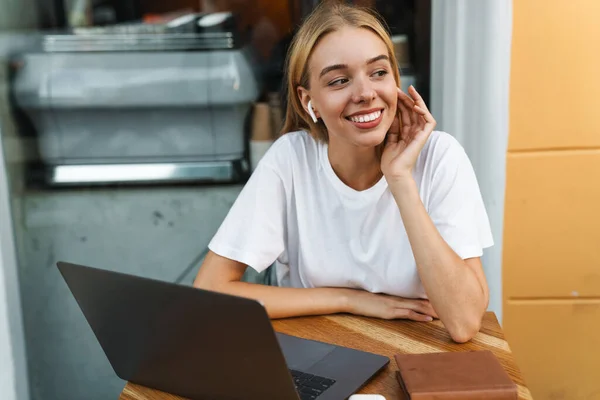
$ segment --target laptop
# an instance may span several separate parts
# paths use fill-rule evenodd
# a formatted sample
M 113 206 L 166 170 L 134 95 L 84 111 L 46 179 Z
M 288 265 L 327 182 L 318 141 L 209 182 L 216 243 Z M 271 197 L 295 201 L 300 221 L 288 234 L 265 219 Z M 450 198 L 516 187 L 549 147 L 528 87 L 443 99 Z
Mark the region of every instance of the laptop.
M 280 400 L 336 400 L 345 399 L 354 393 L 390 361 L 387 357 L 321 342 L 308 340 L 275 332 L 265 308 L 255 300 L 64 262 L 57 262 L 58 268 L 75 298 L 115 372 L 121 379 L 191 399 L 230 400 L 262 400 L 276 398 Z

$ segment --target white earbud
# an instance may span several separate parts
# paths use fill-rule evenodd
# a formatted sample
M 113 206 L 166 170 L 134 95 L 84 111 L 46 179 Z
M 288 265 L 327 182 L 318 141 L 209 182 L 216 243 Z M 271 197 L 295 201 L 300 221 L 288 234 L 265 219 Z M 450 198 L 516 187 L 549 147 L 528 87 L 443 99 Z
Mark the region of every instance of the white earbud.
M 312 108 L 312 102 L 310 99 L 307 106 L 308 110 L 308 112 L 311 117 L 313 121 L 313 122 L 317 123 L 318 120 L 315 114 L 313 109 Z

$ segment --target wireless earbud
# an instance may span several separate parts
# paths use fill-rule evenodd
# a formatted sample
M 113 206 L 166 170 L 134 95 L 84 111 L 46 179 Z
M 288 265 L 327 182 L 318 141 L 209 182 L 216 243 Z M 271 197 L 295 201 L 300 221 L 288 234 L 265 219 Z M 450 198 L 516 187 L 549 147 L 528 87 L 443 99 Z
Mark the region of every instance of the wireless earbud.
M 315 114 L 313 109 L 312 108 L 312 100 L 309 100 L 307 107 L 308 108 L 308 112 L 311 117 L 314 123 L 315 121 L 315 124 L 318 120 Z

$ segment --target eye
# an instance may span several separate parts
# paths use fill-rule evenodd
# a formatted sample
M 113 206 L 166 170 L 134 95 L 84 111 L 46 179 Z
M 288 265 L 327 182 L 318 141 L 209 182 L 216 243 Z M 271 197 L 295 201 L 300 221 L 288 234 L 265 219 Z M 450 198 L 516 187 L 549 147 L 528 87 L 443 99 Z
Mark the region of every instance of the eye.
M 373 75 L 377 77 L 382 77 L 388 74 L 388 71 L 386 70 L 379 70 L 375 72 L 374 73 Z
M 332 81 L 327 84 L 329 86 L 338 86 L 347 83 L 349 80 L 346 78 L 340 78 Z

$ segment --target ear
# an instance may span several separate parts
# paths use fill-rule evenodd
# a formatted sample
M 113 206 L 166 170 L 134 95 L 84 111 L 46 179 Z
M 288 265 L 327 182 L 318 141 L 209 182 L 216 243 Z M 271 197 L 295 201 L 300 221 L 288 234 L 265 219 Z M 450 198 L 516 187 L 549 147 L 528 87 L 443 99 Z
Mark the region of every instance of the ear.
M 308 110 L 308 103 L 311 99 L 310 95 L 308 91 L 308 90 L 301 86 L 300 85 L 297 89 L 297 94 L 303 107 L 305 112 L 310 114 Z M 314 103 L 314 101 L 312 105 L 315 114 L 318 119 L 320 116 Z

